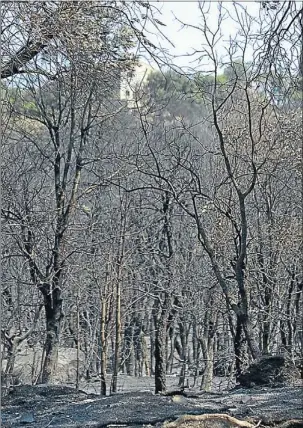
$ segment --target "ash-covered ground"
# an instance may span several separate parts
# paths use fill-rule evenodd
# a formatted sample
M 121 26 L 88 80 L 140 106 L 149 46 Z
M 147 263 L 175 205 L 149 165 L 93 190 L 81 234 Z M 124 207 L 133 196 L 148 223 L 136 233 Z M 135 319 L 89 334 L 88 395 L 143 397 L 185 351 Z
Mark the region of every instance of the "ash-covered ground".
M 69 386 L 49 385 L 32 386 L 26 385 L 13 388 L 9 394 L 2 399 L 2 426 L 7 428 L 25 426 L 36 428 L 54 427 L 59 428 L 72 428 L 119 426 L 135 427 L 152 426 L 160 426 L 166 421 L 172 421 L 185 414 L 224 413 L 259 424 L 258 426 L 276 426 L 280 423 L 292 419 L 302 420 L 303 428 L 303 387 L 299 387 L 237 389 L 219 392 L 217 387 L 217 393 L 202 393 L 192 387 L 183 395 L 162 396 L 153 394 L 153 380 L 149 378 L 136 379 L 121 376 L 119 380 L 119 393 L 111 396 L 101 397 L 91 393 L 98 390 L 96 383 L 82 386 L 86 391 L 77 391 Z M 169 389 L 176 388 L 177 379 L 169 379 Z

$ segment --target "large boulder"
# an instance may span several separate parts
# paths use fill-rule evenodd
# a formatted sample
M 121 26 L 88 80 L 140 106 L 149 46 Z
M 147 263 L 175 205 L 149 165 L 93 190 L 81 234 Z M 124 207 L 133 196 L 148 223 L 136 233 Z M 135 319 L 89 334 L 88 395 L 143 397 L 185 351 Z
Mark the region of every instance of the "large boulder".
M 12 377 L 15 384 L 30 384 L 36 382 L 41 368 L 42 348 L 37 347 L 33 349 L 25 346 L 17 353 Z M 53 381 L 56 383 L 75 383 L 77 375 L 77 350 L 74 348 L 66 348 L 60 347 L 58 354 L 58 362 L 56 372 Z M 80 378 L 83 376 L 85 368 L 85 358 L 84 353 L 80 350 L 79 359 Z M 3 373 L 6 366 L 6 359 L 3 359 L 2 364 L 2 371 Z
M 281 355 L 277 355 L 275 356 L 264 356 L 256 361 L 242 374 L 240 376 L 238 380 L 241 386 L 250 388 L 256 386 L 280 387 L 287 386 L 291 386 L 297 383 L 300 378 L 300 372 L 289 358 Z

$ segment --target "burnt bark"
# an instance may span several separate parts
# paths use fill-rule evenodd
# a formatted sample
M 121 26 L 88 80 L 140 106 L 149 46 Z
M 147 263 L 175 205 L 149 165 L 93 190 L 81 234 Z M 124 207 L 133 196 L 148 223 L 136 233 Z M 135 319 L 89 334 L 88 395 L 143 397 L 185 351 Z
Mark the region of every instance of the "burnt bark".
M 150 328 L 150 375 L 153 376 L 155 375 L 155 333 L 154 328 Z M 150 321 L 151 327 L 153 324 L 153 319 L 151 319 L 151 323 Z
M 167 323 L 167 319 L 169 314 L 170 306 L 170 298 L 166 292 L 162 302 L 160 302 L 160 298 L 156 299 L 153 310 L 154 323 L 155 327 L 154 355 L 155 359 L 155 393 L 160 393 L 166 391 L 166 345 Z
M 247 344 L 244 332 L 243 324 L 241 316 L 237 316 L 235 333 L 234 340 L 235 363 L 235 371 L 236 379 L 240 378 L 239 377 L 247 366 L 247 357 L 246 352 Z
M 186 370 L 188 363 L 188 342 L 189 328 L 186 328 L 186 322 L 181 316 L 181 320 L 179 323 L 180 338 L 181 342 L 182 350 L 182 357 L 181 355 L 182 363 L 178 385 L 180 387 L 184 387 L 185 385 Z
M 203 354 L 205 363 L 205 368 L 202 376 L 201 385 L 200 389 L 209 392 L 212 390 L 213 379 L 214 369 L 214 347 L 216 328 L 217 321 L 215 312 L 211 311 L 206 311 L 204 319 L 204 327 L 203 336 L 199 340 Z M 207 303 L 213 306 L 214 302 L 210 301 Z
M 124 352 L 125 366 L 127 375 L 132 376 L 134 375 L 135 369 L 135 365 L 134 344 L 134 326 L 131 321 L 129 324 L 125 326 L 124 337 Z
M 59 342 L 60 336 L 61 323 L 64 316 L 63 314 L 62 305 L 61 291 L 58 287 L 53 290 L 47 286 L 42 289 L 44 304 L 46 324 L 46 338 L 43 351 L 44 357 L 41 378 L 41 383 L 48 383 L 52 382 L 56 370 L 58 359 Z
M 155 367 L 154 371 L 155 379 L 155 394 L 167 391 L 166 390 L 166 357 L 165 353 L 166 331 L 166 326 L 163 318 L 162 317 L 155 320 L 155 340 L 154 347 Z
M 115 338 L 114 363 L 113 374 L 112 379 L 111 392 L 116 393 L 117 391 L 118 374 L 120 365 L 120 355 L 121 333 L 121 290 L 120 279 L 118 279 L 116 286 L 116 315 L 115 319 L 116 323 L 115 328 Z
M 155 342 L 154 346 L 155 366 L 155 393 L 166 392 L 166 364 L 167 358 L 166 354 L 167 346 L 166 336 L 169 316 L 172 309 L 171 279 L 172 275 L 171 270 L 171 264 L 174 253 L 172 226 L 172 207 L 171 198 L 169 192 L 163 192 L 162 201 L 163 225 L 159 242 L 159 251 L 158 256 L 164 266 L 162 273 L 165 279 L 162 284 L 156 274 L 160 273 L 158 269 L 152 271 L 152 275 L 154 279 L 155 288 L 157 295 L 154 302 L 153 314 L 155 329 Z
M 28 41 L 8 62 L 1 67 L 1 79 L 5 79 L 14 75 L 24 73 L 23 67 L 25 66 L 41 52 L 47 47 L 47 43 L 41 42 Z M 51 35 L 48 40 L 50 40 L 54 37 Z

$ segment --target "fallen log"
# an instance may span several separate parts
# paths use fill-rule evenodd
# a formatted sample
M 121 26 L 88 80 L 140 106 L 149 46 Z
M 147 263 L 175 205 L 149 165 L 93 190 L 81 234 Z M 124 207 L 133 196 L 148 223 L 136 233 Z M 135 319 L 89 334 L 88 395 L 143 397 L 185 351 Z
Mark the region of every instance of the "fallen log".
M 210 427 L 217 428 L 256 428 L 259 424 L 255 425 L 249 422 L 240 420 L 227 414 L 204 414 L 202 415 L 184 415 L 180 417 L 175 421 L 164 424 L 163 428 L 178 428 L 193 427 L 206 428 Z

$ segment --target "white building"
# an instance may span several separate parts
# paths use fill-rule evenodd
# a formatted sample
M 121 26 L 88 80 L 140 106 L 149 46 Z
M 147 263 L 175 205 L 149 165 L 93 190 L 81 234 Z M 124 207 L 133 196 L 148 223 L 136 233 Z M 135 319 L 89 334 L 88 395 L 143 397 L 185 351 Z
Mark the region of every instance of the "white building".
M 149 75 L 156 70 L 148 64 L 141 62 L 138 63 L 132 71 L 128 71 L 122 75 L 120 90 L 120 100 L 128 101 L 130 106 L 134 106 L 136 99 L 139 103 L 138 97 L 139 98 L 140 91 L 147 82 Z

